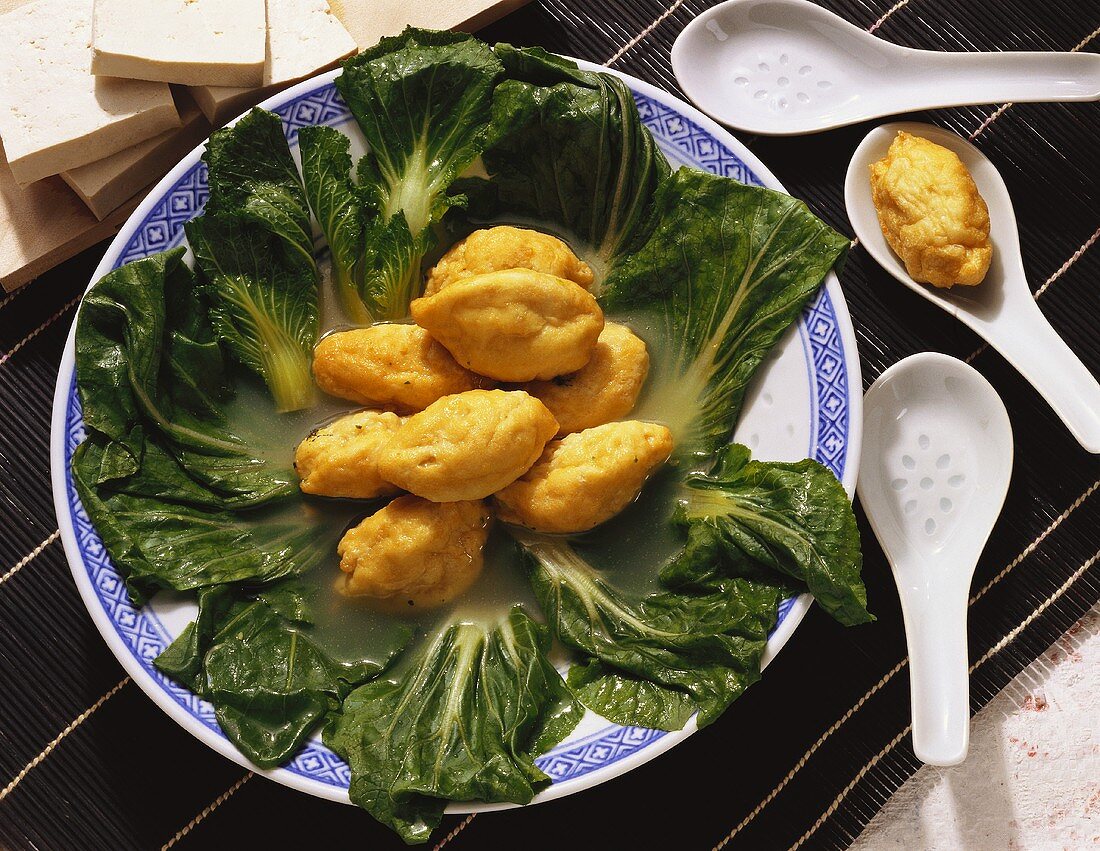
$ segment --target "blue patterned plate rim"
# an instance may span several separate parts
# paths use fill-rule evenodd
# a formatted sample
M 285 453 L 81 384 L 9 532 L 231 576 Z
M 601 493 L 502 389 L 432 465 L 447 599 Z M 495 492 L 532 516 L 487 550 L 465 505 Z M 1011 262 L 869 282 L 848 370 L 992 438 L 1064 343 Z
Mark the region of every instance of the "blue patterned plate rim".
M 267 771 L 255 768 L 220 732 L 209 706 L 155 671 L 150 662 L 172 638 L 150 609 L 136 610 L 128 604 L 122 586 L 76 496 L 68 469 L 72 452 L 84 436 L 75 383 L 73 324 L 63 354 L 54 397 L 51 442 L 52 488 L 65 553 L 86 607 L 113 653 L 137 684 L 166 714 L 210 747 L 239 764 L 293 788 L 331 800 L 347 802 L 348 767 L 318 742 L 312 742 L 287 766 Z M 798 326 L 811 372 L 811 455 L 833 470 L 851 496 L 854 491 L 861 443 L 862 387 L 853 328 L 837 277 L 831 272 L 819 296 L 808 306 Z M 615 74 L 630 85 L 646 125 L 665 132 L 657 136 L 663 150 L 698 167 L 785 192 L 782 185 L 755 156 L 718 124 L 681 100 L 636 78 L 579 60 L 581 67 Z M 664 732 L 603 723 L 581 735 L 575 734 L 537 761 L 554 781 L 533 802 L 552 800 L 609 780 L 661 754 L 697 730 L 694 718 L 681 731 Z M 154 188 L 125 224 L 93 274 L 89 286 L 118 265 L 180 243 L 182 223 L 198 213 L 205 200 L 205 170 L 200 161 L 203 145 L 197 146 Z M 292 87 L 260 105 L 281 115 L 293 145 L 299 126 L 320 123 L 339 125 L 351 119 L 331 84 L 339 71 L 331 71 Z M 805 594 L 784 602 L 762 663 L 766 666 L 798 626 L 813 599 Z M 447 811 L 457 813 L 501 809 L 515 805 L 455 803 Z

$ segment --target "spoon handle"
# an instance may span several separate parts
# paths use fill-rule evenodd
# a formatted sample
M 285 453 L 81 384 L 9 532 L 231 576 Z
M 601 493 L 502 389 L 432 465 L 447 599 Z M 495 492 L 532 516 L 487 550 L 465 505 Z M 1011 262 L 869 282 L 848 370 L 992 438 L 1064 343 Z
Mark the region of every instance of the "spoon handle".
M 928 86 L 927 77 L 922 76 L 920 85 L 926 96 L 931 92 L 936 103 L 950 103 L 1090 101 L 1100 100 L 1100 55 L 1083 53 L 1027 52 L 980 53 L 936 53 L 927 55 L 928 70 L 936 76 L 935 86 Z
M 967 586 L 952 579 L 945 580 L 952 586 L 949 593 L 928 593 L 927 586 L 920 589 L 919 598 L 909 601 L 913 605 L 903 606 L 906 637 L 909 653 L 913 747 L 917 758 L 927 764 L 941 766 L 957 765 L 965 759 L 969 743 L 969 693 L 967 637 Z
M 1090 453 L 1100 453 L 1100 384 L 1088 369 L 1053 328 L 1032 298 L 1025 298 L 1012 308 L 1013 321 L 990 342 L 1034 387 L 1043 396 L 1080 444 Z

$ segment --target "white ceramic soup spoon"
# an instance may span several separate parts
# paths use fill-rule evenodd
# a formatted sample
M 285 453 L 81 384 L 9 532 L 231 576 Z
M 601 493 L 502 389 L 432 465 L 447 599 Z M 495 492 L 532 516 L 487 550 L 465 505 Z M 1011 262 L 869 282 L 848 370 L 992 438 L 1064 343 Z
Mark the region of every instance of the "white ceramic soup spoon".
M 720 122 L 753 133 L 781 135 L 812 133 L 883 116 L 924 109 L 982 103 L 1045 101 L 1084 101 L 1100 99 L 1100 55 L 1042 52 L 957 53 L 917 50 L 888 43 L 807 0 L 728 0 L 700 14 L 684 28 L 671 50 L 672 67 L 682 89 L 697 106 Z
M 966 626 L 969 590 L 974 569 L 1005 500 L 1011 472 L 1014 444 L 1008 414 L 995 389 L 976 371 L 959 360 L 939 353 L 922 353 L 905 359 L 886 370 L 867 391 L 864 402 L 864 437 L 857 491 L 865 513 L 889 561 L 900 595 L 909 657 L 914 752 L 919 759 L 931 765 L 953 766 L 965 759 L 969 741 L 968 659 Z
M 905 122 L 884 125 L 872 130 L 854 152 L 845 180 L 845 203 L 854 232 L 871 256 L 901 283 L 958 318 L 987 341 L 1033 385 L 1087 451 L 1100 454 L 1100 384 L 1046 320 L 1029 289 L 1024 271 L 1016 221 L 1008 190 L 996 167 L 974 146 L 953 133 L 931 125 Z M 954 151 L 968 168 L 989 208 L 993 259 L 985 280 L 977 286 L 941 289 L 914 281 L 884 239 L 871 196 L 869 165 L 882 158 L 899 130 L 920 136 Z

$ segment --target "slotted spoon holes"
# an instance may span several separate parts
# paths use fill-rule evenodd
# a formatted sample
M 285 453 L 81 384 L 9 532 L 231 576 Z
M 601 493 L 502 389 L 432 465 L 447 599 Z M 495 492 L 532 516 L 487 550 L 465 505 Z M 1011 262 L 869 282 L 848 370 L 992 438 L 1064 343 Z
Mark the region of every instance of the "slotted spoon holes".
M 967 455 L 966 450 L 942 445 L 944 441 L 923 431 L 904 442 L 903 449 L 896 457 L 896 466 L 890 482 L 890 489 L 895 495 L 906 523 L 918 534 L 931 542 L 945 537 L 951 530 L 956 513 L 956 501 L 967 484 L 969 478 L 960 463 Z
M 799 106 L 806 107 L 826 96 L 833 87 L 833 81 L 823 74 L 821 68 L 804 61 L 799 62 L 786 52 L 779 53 L 773 50 L 759 49 L 742 53 L 728 66 L 731 70 L 729 93 L 733 96 L 754 102 L 764 108 L 777 113 L 786 113 Z M 725 34 L 711 31 L 720 42 Z

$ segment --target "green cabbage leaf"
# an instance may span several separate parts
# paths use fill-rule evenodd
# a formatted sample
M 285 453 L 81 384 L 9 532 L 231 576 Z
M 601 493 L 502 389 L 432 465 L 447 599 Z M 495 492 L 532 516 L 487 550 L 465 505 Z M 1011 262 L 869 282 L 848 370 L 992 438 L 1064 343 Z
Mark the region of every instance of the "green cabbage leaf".
M 387 655 L 378 660 L 337 661 L 310 636 L 310 627 L 299 608 L 291 618 L 280 605 L 292 597 L 300 599 L 284 582 L 252 598 L 226 585 L 201 592 L 198 616 L 154 662 L 158 669 L 214 703 L 216 718 L 226 736 L 257 766 L 270 769 L 290 759 L 353 688 L 378 676 L 388 667 L 410 637 L 407 631 L 398 634 Z
M 669 174 L 669 163 L 641 122 L 630 89 L 616 76 L 579 70 L 575 64 L 537 48 L 519 49 L 500 43 L 493 49 L 505 68 L 505 78 L 494 89 L 489 143 L 482 155 L 484 176 L 461 180 L 455 187 L 469 197 L 468 219 L 474 222 L 510 221 L 535 223 L 568 239 L 597 273 L 597 287 L 619 258 L 638 246 L 652 223 L 654 191 Z
M 647 400 L 634 416 L 666 422 L 674 432 L 677 456 L 689 465 L 708 464 L 729 438 L 740 412 L 747 388 L 758 367 L 818 291 L 827 273 L 845 256 L 849 241 L 811 213 L 804 203 L 785 194 L 682 167 L 662 183 L 654 198 L 656 224 L 641 248 L 620 260 L 609 275 L 601 301 L 606 311 L 622 311 L 668 343 L 672 354 L 650 374 Z
M 460 618 L 431 640 L 397 679 L 380 678 L 351 692 L 325 731 L 324 742 L 348 761 L 352 771 L 350 798 L 409 842 L 424 842 L 438 824 L 448 800 L 526 803 L 551 781 L 535 764 L 534 758 L 568 733 L 581 715 L 561 677 L 547 659 L 550 634 L 518 607 L 497 622 Z
M 208 167 L 210 193 L 204 213 L 185 225 L 187 236 L 203 278 L 217 335 L 237 359 L 265 381 L 280 413 L 308 407 L 315 397 L 310 367 L 319 327 L 318 272 L 313 253 L 312 227 L 306 195 L 277 115 L 256 108 L 232 126 L 213 133 L 203 157 Z
M 348 142 L 335 129 L 307 128 L 300 135 L 307 195 L 332 251 L 335 284 L 345 312 L 355 322 L 406 317 L 409 302 L 420 294 L 421 262 L 436 240 L 432 228 L 450 207 L 465 200 L 447 194 L 455 178 L 477 158 L 486 140 L 493 88 L 503 68 L 488 46 L 469 35 L 407 28 L 400 36 L 386 38 L 346 62 L 336 84 L 368 142 L 368 152 L 360 160 L 353 180 Z
M 809 590 L 823 609 L 844 625 L 854 625 L 874 620 L 866 608 L 866 591 L 861 580 L 862 559 L 855 517 L 843 487 L 828 469 L 810 459 L 789 463 L 752 461 L 747 447 L 735 444 L 724 447 L 710 473 L 689 475 L 681 487 L 676 520 L 695 533 L 695 540 L 709 539 L 714 548 L 700 547 L 689 557 L 682 557 L 664 571 L 663 580 L 673 585 L 695 584 L 709 577 L 716 562 L 714 550 L 719 550 L 735 564 L 743 558 L 792 578 L 799 588 Z

